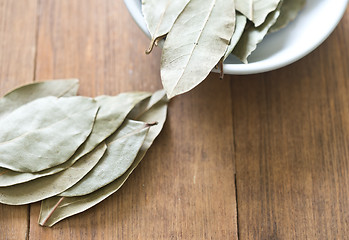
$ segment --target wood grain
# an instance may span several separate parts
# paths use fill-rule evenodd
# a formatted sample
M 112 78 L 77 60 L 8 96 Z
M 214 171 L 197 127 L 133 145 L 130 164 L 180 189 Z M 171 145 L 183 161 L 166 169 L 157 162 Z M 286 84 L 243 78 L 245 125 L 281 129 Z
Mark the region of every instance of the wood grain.
M 34 68 L 35 62 L 36 36 L 36 20 L 37 0 L 31 0 L 27 1 L 23 0 L 16 1 L 6 0 L 0 0 L 0 79 L 0 96 L 1 96 L 11 89 L 21 84 L 31 82 L 33 81 Z
M 235 151 L 237 183 L 239 239 L 347 239 L 349 235 L 349 163 L 349 88 L 348 84 L 349 76 L 349 10 L 339 26 L 326 42 L 310 55 L 288 67 L 269 73 L 233 78 L 232 87 L 234 133 L 236 146 Z
M 37 223 L 40 207 L 39 203 L 21 207 L 0 205 L 0 239 L 182 239 L 347 239 L 349 234 L 349 146 L 349 50 L 349 9 L 344 18 L 329 39 L 316 50 L 305 58 L 285 68 L 267 73 L 248 76 L 228 76 L 222 81 L 214 74 L 189 93 L 175 98 L 170 104 L 167 122 L 163 131 L 145 158 L 120 191 L 88 211 L 64 220 L 52 228 L 42 228 Z M 113 95 L 124 91 L 139 90 L 154 91 L 161 88 L 159 72 L 160 50 L 156 49 L 150 56 L 143 54 L 149 41 L 134 23 L 121 0 L 26 0 L 0 0 L 0 95 L 16 86 L 36 80 L 77 77 L 81 80 L 80 94 L 90 96 L 105 94 Z
M 189 94 L 177 98 L 170 103 L 168 119 L 163 132 L 145 158 L 120 191 L 97 206 L 83 213 L 63 221 L 51 229 L 39 227 L 37 223 L 40 208 L 39 204 L 32 204 L 30 226 L 30 239 L 220 239 L 237 238 L 237 229 L 235 197 L 232 122 L 229 80 L 220 81 L 217 75 L 211 75 L 206 82 Z M 159 69 L 160 52 L 158 49 L 149 56 L 144 54 L 149 41 L 131 19 L 122 1 L 86 0 L 82 1 L 61 0 L 63 1 L 41 1 L 38 36 L 36 80 L 55 78 L 76 77 L 81 80 L 81 95 L 95 96 L 101 94 L 116 94 L 123 91 L 138 90 L 154 91 L 161 88 Z
M 36 0 L 0 0 L 0 97 L 8 91 L 17 86 L 24 83 L 32 82 L 34 78 L 34 71 L 36 39 L 36 10 L 37 4 Z M 22 239 L 26 239 L 28 230 L 28 206 L 9 206 L 0 204 L 0 239 L 13 240 Z

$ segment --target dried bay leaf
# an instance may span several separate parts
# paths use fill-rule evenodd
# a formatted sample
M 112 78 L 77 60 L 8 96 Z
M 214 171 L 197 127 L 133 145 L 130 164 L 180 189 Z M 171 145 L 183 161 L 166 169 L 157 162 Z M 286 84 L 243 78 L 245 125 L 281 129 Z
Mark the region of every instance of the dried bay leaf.
M 268 15 L 277 9 L 281 0 L 254 0 L 253 7 L 253 22 L 255 26 L 256 27 L 257 27 L 265 23 Z
M 253 19 L 253 10 L 254 0 L 235 0 L 235 4 L 236 10 L 243 14 L 246 17 L 250 20 L 252 21 Z
M 76 161 L 78 159 L 87 153 L 117 130 L 131 110 L 141 101 L 150 96 L 151 96 L 151 93 L 143 92 L 130 92 L 128 93 L 122 93 L 114 97 L 110 96 L 100 96 L 95 98 L 95 99 L 100 107 L 96 119 L 95 124 L 92 130 L 91 134 L 83 145 L 76 152 L 73 157 Z
M 303 7 L 306 0 L 286 1 L 284 5 L 282 0 L 234 0 L 232 5 L 232 0 L 225 1 L 215 0 L 208 0 L 204 1 L 194 0 L 190 0 L 182 11 L 167 12 L 172 4 L 182 2 L 167 0 L 160 1 L 150 0 L 142 0 L 142 9 L 144 17 L 151 35 L 155 30 L 154 29 L 160 28 L 162 21 L 168 17 L 172 19 L 170 26 L 175 18 L 176 19 L 167 35 L 164 34 L 160 37 L 167 37 L 160 42 L 163 46 L 163 50 L 161 60 L 161 80 L 169 98 L 187 92 L 202 82 L 213 68 L 221 69 L 221 79 L 223 76 L 223 62 L 231 53 L 239 42 L 241 43 L 236 51 L 238 56 L 244 63 L 248 63 L 247 58 L 255 49 L 258 43 L 263 40 L 265 35 L 269 32 L 275 31 L 285 26 L 294 19 L 301 8 Z M 229 18 L 232 12 L 236 13 L 236 24 L 234 33 L 230 39 L 230 43 L 227 48 L 225 38 L 223 35 L 227 33 L 226 29 L 228 24 L 233 25 Z M 158 39 L 160 35 L 152 38 L 150 50 Z M 221 55 L 221 48 L 225 45 L 226 49 L 225 54 Z M 244 40 L 239 41 L 241 36 L 244 36 Z M 215 12 L 214 9 L 221 9 Z M 274 19 L 278 19 L 276 23 Z M 246 30 L 247 34 L 243 34 Z
M 156 104 L 161 101 L 165 101 L 163 100 L 166 99 L 166 92 L 163 90 L 159 90 L 155 92 L 151 95 L 151 96 L 143 100 L 136 105 L 128 115 L 127 117 L 128 119 L 139 120 L 140 116 L 144 114 L 146 112 Z
M 169 32 L 178 16 L 183 10 L 190 0 L 175 0 L 177 1 L 169 0 L 142 0 L 142 12 L 149 31 L 151 35 L 151 42 L 149 47 L 146 52 L 149 53 L 151 52 L 154 46 L 155 42 L 162 38 Z
M 7 114 L 20 106 L 25 104 L 36 99 L 48 96 L 64 97 L 75 96 L 77 92 L 79 85 L 79 79 L 60 79 L 58 80 L 52 80 L 32 83 L 21 86 L 5 94 L 3 98 L 0 99 L 0 118 L 4 117 Z M 10 169 L 0 168 L 0 187 L 13 185 L 34 179 L 31 175 L 37 173 L 22 173 L 9 170 Z
M 150 93 L 142 92 L 130 92 L 126 93 L 122 93 L 116 96 L 100 96 L 96 98 L 98 106 L 100 107 L 91 133 L 86 140 L 78 149 L 70 159 L 63 163 L 54 167 L 38 172 L 28 173 L 11 171 L 7 169 L 0 169 L 0 187 L 4 187 L 26 182 L 32 180 L 57 173 L 66 169 L 72 165 L 83 156 L 94 149 L 97 145 L 103 141 L 113 133 L 114 133 L 124 120 L 125 118 L 134 107 L 138 103 L 151 95 Z
M 248 63 L 247 59 L 250 54 L 256 49 L 258 43 L 260 43 L 268 32 L 268 31 L 272 25 L 276 22 L 280 14 L 280 10 L 279 8 L 275 10 L 275 11 L 268 15 L 267 19 L 265 21 L 261 26 L 257 27 L 254 26 L 252 22 L 248 22 L 246 28 L 236 46 L 233 50 L 233 54 L 237 56 L 242 62 L 247 63 Z
M 236 21 L 234 33 L 224 56 L 224 60 L 230 55 L 241 37 L 244 31 L 247 21 L 246 17 L 244 15 L 237 13 L 236 16 Z
M 132 116 L 140 116 L 136 120 L 146 122 L 158 122 L 157 125 L 150 128 L 148 133 L 142 146 L 130 168 L 120 177 L 113 182 L 98 190 L 88 195 L 77 197 L 53 197 L 42 201 L 39 219 L 39 224 L 43 226 L 52 226 L 56 223 L 68 217 L 84 211 L 96 205 L 117 191 L 124 183 L 143 158 L 155 139 L 159 134 L 166 120 L 167 108 L 167 100 L 165 96 L 159 100 L 160 93 L 165 94 L 160 90 L 155 97 L 152 96 L 150 100 L 145 100 L 138 106 L 139 112 L 133 111 Z M 153 105 L 149 106 L 149 102 L 153 102 Z M 157 102 L 152 99 L 158 99 Z M 142 111 L 147 108 L 147 111 Z
M 103 143 L 96 148 L 96 149 L 85 156 L 81 160 L 77 162 L 69 168 L 59 173 L 41 178 L 28 182 L 8 187 L 4 187 L 0 188 L 0 203 L 12 205 L 20 205 L 27 204 L 39 201 L 56 195 L 64 191 L 72 186 L 76 183 L 88 173 L 98 162 L 105 153 L 107 146 Z
M 78 183 L 59 195 L 60 196 L 69 197 L 86 195 L 93 192 L 110 183 L 125 173 L 128 168 L 129 168 L 136 157 L 138 152 L 141 147 L 148 132 L 149 126 L 143 122 L 128 120 L 126 120 L 120 128 L 111 136 L 106 140 L 107 150 L 105 154 L 95 167 L 82 179 Z
M 209 0 L 205 1 L 197 0 L 191 0 L 179 16 L 167 36 L 164 45 L 161 60 L 161 76 L 163 85 L 169 98 L 182 93 L 189 91 L 203 81 L 224 55 L 234 31 L 235 19 L 235 13 L 234 0 Z
M 2 118 L 7 114 L 20 106 L 39 98 L 50 96 L 63 97 L 75 96 L 77 92 L 79 85 L 78 79 L 64 79 L 60 80 L 53 80 L 40 82 L 36 82 L 24 85 L 13 90 L 4 95 L 4 97 L 0 99 L 0 118 Z
M 306 2 L 306 0 L 283 0 L 280 10 L 280 15 L 277 20 L 275 24 L 269 29 L 269 32 L 274 32 L 279 30 L 287 25 L 296 18 L 297 15 L 301 10 L 304 6 Z
M 28 103 L 14 110 L 5 117 L 0 119 L 0 167 L 20 172 L 37 172 L 60 164 L 66 161 L 73 155 L 76 150 L 87 138 L 92 130 L 98 108 L 96 101 L 90 98 L 82 97 L 69 97 L 65 98 L 49 97 L 43 97 Z

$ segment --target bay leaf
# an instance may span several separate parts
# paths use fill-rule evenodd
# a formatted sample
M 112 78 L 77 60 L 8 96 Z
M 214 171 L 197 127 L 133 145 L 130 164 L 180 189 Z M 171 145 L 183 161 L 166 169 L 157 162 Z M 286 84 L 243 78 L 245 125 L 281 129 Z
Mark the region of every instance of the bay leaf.
M 224 60 L 230 55 L 241 37 L 244 31 L 247 21 L 246 17 L 243 15 L 239 13 L 237 13 L 236 16 L 236 21 L 235 28 L 234 32 L 224 56 Z
M 79 79 L 62 79 L 60 80 L 52 80 L 48 81 L 36 82 L 24 85 L 17 88 L 5 94 L 3 98 L 0 99 L 0 118 L 3 118 L 7 114 L 20 106 L 39 98 L 50 96 L 62 97 L 75 96 L 77 92 L 79 85 Z
M 261 26 L 257 27 L 254 26 L 252 22 L 248 22 L 242 35 L 236 46 L 233 50 L 233 54 L 239 58 L 242 62 L 247 64 L 248 63 L 247 59 L 250 54 L 257 48 L 258 43 L 260 43 L 264 38 L 270 28 L 277 20 L 280 14 L 280 10 L 279 8 L 275 10 L 275 11 L 268 15 L 267 19 L 265 21 Z
M 41 178 L 28 182 L 8 187 L 4 187 L 0 188 L 0 203 L 11 205 L 20 205 L 27 204 L 39 201 L 56 195 L 64 191 L 72 186 L 85 176 L 98 162 L 105 152 L 107 147 L 103 142 L 93 151 L 85 156 L 79 161 L 69 168 L 59 173 Z
M 87 153 L 117 130 L 131 110 L 141 101 L 151 96 L 151 93 L 143 92 L 130 92 L 126 93 L 122 93 L 114 97 L 110 96 L 99 96 L 95 98 L 100 108 L 98 112 L 94 126 L 90 135 L 86 141 L 76 152 L 73 157 L 76 161 L 78 159 Z
M 159 122 L 156 126 L 151 127 L 140 150 L 137 155 L 136 159 L 124 174 L 113 182 L 98 190 L 90 194 L 78 197 L 53 197 L 42 201 L 39 219 L 39 224 L 43 226 L 52 226 L 56 223 L 68 217 L 84 211 L 96 205 L 117 191 L 124 183 L 143 158 L 155 139 L 159 134 L 166 120 L 167 108 L 167 99 L 165 97 L 157 102 L 150 100 L 146 100 L 141 103 L 141 105 L 148 105 L 149 107 L 148 111 L 142 113 L 142 111 L 138 112 L 133 112 L 133 115 L 140 117 L 136 120 L 146 122 Z M 151 102 L 155 103 L 151 107 L 147 104 Z M 162 91 L 159 91 L 157 97 L 159 96 Z M 144 107 L 140 107 L 137 109 L 144 109 Z
M 291 21 L 293 21 L 304 6 L 306 2 L 306 0 L 283 0 L 280 10 L 280 15 L 276 22 L 269 30 L 269 32 L 274 32 L 279 30 L 283 28 L 288 25 Z
M 177 1 L 169 0 L 142 0 L 142 11 L 146 24 L 151 35 L 151 42 L 149 47 L 146 52 L 149 53 L 151 52 L 154 46 L 155 42 L 162 38 L 169 32 L 178 16 L 183 10 L 190 0 L 175 0 Z
M 50 97 L 43 97 L 21 106 L 13 111 L 5 117 L 0 119 L 0 167 L 20 172 L 37 172 L 57 165 L 66 161 L 73 155 L 76 150 L 87 138 L 91 132 L 98 109 L 97 103 L 92 99 L 84 97 L 68 97 L 64 98 Z
M 86 195 L 93 192 L 110 183 L 125 173 L 128 168 L 130 167 L 142 145 L 150 127 L 143 122 L 129 120 L 125 120 L 122 126 L 111 136 L 106 141 L 107 147 L 107 151 L 95 167 L 82 179 L 76 184 L 58 196 L 70 197 Z
M 234 0 L 208 0 L 204 1 L 198 0 L 191 0 L 179 16 L 167 36 L 164 45 L 161 60 L 161 77 L 164 88 L 169 98 L 188 91 L 196 86 L 205 79 L 210 72 L 223 57 L 234 31 L 235 17 L 235 13 Z
M 166 99 L 166 92 L 162 89 L 155 92 L 149 97 L 143 100 L 136 105 L 130 112 L 127 116 L 127 118 L 135 120 L 137 120 L 146 112 L 156 104 L 161 101 L 165 101 Z
M 254 0 L 235 0 L 235 6 L 237 11 L 238 11 L 250 20 L 252 21 L 253 19 L 253 10 Z
M 146 98 L 149 98 L 151 94 L 144 92 L 130 92 L 126 93 L 122 93 L 116 96 L 100 96 L 95 99 L 99 107 L 100 107 L 91 133 L 87 139 L 78 149 L 70 159 L 63 163 L 54 167 L 37 172 L 17 172 L 6 169 L 0 169 L 0 187 L 4 187 L 26 182 L 42 177 L 57 173 L 66 169 L 72 165 L 83 156 L 94 149 L 99 144 L 116 131 L 116 130 L 124 120 L 127 115 L 138 103 Z
M 48 96 L 64 97 L 75 96 L 77 92 L 79 85 L 79 79 L 59 79 L 57 80 L 53 80 L 38 82 L 30 83 L 19 87 L 12 90 L 4 95 L 4 97 L 0 99 L 0 118 L 4 116 L 18 107 L 36 99 Z M 33 173 L 23 173 L 12 171 L 8 169 L 4 168 L 0 168 L 0 187 L 13 185 L 19 183 L 27 181 L 32 180 L 31 175 Z
M 277 9 L 281 0 L 252 0 L 254 1 L 253 6 L 253 20 L 252 20 L 255 26 L 256 27 L 257 27 L 263 24 L 266 20 L 268 15 Z

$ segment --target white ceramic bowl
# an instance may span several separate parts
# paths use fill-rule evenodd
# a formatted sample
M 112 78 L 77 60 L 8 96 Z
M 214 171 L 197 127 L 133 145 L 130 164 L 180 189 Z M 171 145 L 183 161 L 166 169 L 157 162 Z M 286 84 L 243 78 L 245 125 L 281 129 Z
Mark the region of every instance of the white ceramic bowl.
M 285 28 L 275 33 L 270 34 L 259 44 L 257 48 L 248 59 L 250 64 L 244 64 L 233 57 L 226 59 L 224 66 L 224 72 L 227 74 L 251 74 L 265 72 L 277 69 L 283 67 L 296 61 L 308 54 L 321 44 L 333 31 L 342 17 L 346 9 L 349 0 L 307 0 L 305 8 L 299 14 L 296 19 Z M 124 0 L 125 3 L 130 13 L 138 25 L 144 33 L 150 36 L 143 18 L 141 11 L 141 0 Z

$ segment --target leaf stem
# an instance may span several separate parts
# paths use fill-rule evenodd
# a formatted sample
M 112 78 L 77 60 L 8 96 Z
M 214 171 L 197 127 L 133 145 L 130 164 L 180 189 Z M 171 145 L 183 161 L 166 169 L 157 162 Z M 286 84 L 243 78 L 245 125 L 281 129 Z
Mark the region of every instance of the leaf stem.
M 148 48 L 145 52 L 146 54 L 150 54 L 154 47 L 155 43 L 155 39 L 152 39 Z
M 154 126 L 158 124 L 158 122 L 153 122 L 151 123 L 146 123 L 146 127 L 150 127 Z
M 159 41 L 161 40 L 166 36 L 164 35 L 165 36 L 160 36 L 154 39 L 152 39 L 148 48 L 145 52 L 146 54 L 150 54 L 152 51 L 154 47 L 154 46 L 158 46 Z
M 223 65 L 224 67 L 223 62 L 223 58 L 222 58 L 219 63 L 220 73 L 220 79 L 223 79 L 224 77 L 224 72 Z
M 10 170 L 2 170 L 4 171 L 0 172 L 0 176 L 8 172 Z
M 64 199 L 66 197 L 61 197 L 59 200 L 48 215 L 45 219 L 42 224 L 44 226 L 48 220 L 52 215 L 56 209 L 57 209 L 60 204 Z

